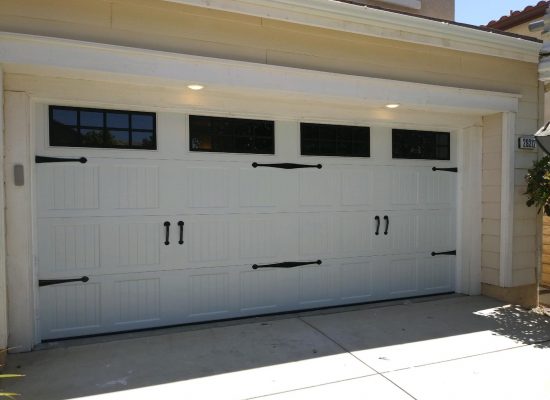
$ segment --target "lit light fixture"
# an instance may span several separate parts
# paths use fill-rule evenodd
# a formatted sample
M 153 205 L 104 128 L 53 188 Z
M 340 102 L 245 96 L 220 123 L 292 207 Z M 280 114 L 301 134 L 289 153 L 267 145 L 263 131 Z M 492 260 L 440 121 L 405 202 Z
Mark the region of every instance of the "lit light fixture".
M 392 104 L 388 104 L 384 107 L 391 109 L 395 109 L 399 107 L 400 105 L 401 104 L 394 103 Z
M 199 84 L 191 84 L 187 86 L 188 88 L 192 90 L 197 91 L 204 89 L 204 86 Z

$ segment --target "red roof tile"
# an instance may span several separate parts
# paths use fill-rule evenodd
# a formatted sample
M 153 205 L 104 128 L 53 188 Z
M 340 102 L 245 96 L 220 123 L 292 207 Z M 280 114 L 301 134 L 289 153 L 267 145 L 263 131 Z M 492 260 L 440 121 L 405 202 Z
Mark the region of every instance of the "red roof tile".
M 509 15 L 502 16 L 500 19 L 491 21 L 485 26 L 492 29 L 505 30 L 541 17 L 545 14 L 546 10 L 550 4 L 550 1 L 538 1 L 540 2 L 533 6 L 526 6 L 523 10 L 515 11 L 510 11 Z

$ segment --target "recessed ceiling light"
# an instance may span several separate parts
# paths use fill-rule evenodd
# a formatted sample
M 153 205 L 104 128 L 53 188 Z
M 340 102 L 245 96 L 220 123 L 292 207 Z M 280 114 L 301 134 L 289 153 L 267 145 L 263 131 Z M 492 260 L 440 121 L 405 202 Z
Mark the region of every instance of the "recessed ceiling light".
M 393 103 L 395 104 L 388 104 L 384 107 L 391 109 L 395 109 L 399 107 L 401 105 L 399 104 Z
M 190 84 L 192 85 L 188 85 L 188 88 L 192 90 L 197 91 L 204 89 L 204 86 L 199 84 Z

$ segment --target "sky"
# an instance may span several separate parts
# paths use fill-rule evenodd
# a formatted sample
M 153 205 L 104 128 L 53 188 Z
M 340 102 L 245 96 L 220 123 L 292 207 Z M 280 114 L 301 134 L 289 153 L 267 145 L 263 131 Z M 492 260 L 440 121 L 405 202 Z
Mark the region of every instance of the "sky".
M 489 21 L 499 19 L 501 16 L 509 14 L 510 10 L 521 10 L 527 6 L 537 4 L 540 0 L 455 0 L 456 14 L 455 18 L 457 22 L 462 22 L 477 25 L 486 25 Z

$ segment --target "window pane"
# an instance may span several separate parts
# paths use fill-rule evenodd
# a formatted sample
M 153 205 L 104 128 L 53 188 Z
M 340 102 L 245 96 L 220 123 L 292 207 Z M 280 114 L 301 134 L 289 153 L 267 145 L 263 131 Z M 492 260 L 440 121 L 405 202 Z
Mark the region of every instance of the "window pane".
M 255 120 L 201 116 L 190 116 L 189 120 L 190 138 L 190 151 L 197 151 L 228 152 L 237 153 L 264 154 L 274 154 L 274 121 Z
M 104 129 L 85 128 L 81 128 L 80 131 L 81 139 L 81 143 L 83 146 L 98 147 L 104 144 Z
M 60 124 L 76 126 L 77 124 L 77 111 L 73 110 L 60 109 L 58 108 L 59 109 L 54 109 L 52 113 L 53 115 L 53 121 Z
M 108 132 L 106 138 L 106 144 L 111 145 L 116 147 L 123 146 L 129 146 L 129 131 L 121 130 L 108 130 Z
M 124 128 L 128 129 L 129 127 L 129 115 L 125 113 L 107 113 L 107 128 Z
M 153 132 L 149 132 L 133 131 L 132 134 L 132 147 L 134 147 L 153 148 L 155 144 Z
M 396 129 L 392 130 L 392 152 L 393 158 L 410 159 L 425 159 L 446 160 L 450 160 L 450 134 L 446 132 L 437 132 Z
M 101 127 L 101 129 L 104 125 L 104 112 L 81 111 L 80 116 L 80 123 L 82 126 L 93 127 Z
M 132 129 L 154 130 L 153 129 L 154 123 L 154 119 L 152 115 L 134 114 L 132 116 Z
M 152 113 L 111 110 L 50 106 L 50 145 L 57 146 L 112 148 L 131 148 L 152 150 L 156 149 L 156 130 L 155 121 L 156 115 Z M 131 117 L 134 126 L 130 130 L 130 121 Z M 107 124 L 107 130 L 104 129 Z
M 300 127 L 301 131 L 301 155 L 308 155 L 340 156 L 347 157 L 370 157 L 370 127 L 365 127 L 338 125 L 301 123 Z

